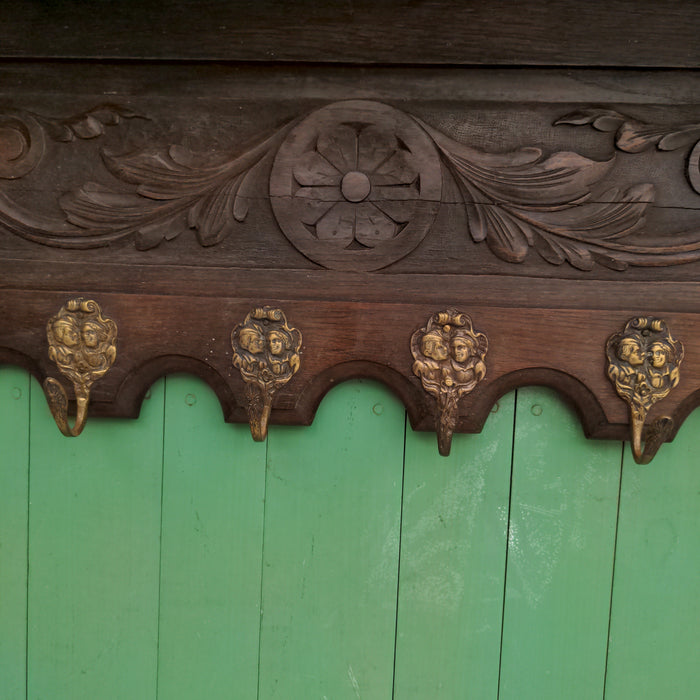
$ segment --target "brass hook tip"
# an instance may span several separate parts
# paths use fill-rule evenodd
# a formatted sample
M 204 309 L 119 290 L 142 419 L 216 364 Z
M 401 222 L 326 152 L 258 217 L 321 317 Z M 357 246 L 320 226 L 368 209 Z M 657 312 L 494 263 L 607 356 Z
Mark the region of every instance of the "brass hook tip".
M 64 436 L 69 437 L 77 437 L 83 430 L 87 417 L 87 412 L 89 393 L 86 397 L 77 396 L 77 412 L 75 422 L 71 429 L 68 420 L 68 400 L 66 392 L 64 388 L 58 381 L 50 377 L 44 381 L 43 387 L 50 410 L 59 429 Z
M 452 438 L 453 434 L 452 431 L 444 431 L 438 430 L 437 435 L 438 446 L 438 450 L 440 455 L 445 457 L 450 455 L 451 449 Z
M 642 465 L 646 465 L 650 463 L 655 456 L 662 444 L 668 440 L 673 430 L 674 424 L 673 419 L 668 416 L 663 416 L 647 426 L 647 433 L 643 449 L 641 443 L 642 429 L 644 425 L 644 420 L 632 415 L 632 452 L 635 463 Z
M 255 442 L 262 442 L 266 440 L 268 432 L 268 427 L 271 410 L 271 400 L 268 401 L 266 396 L 265 400 L 259 412 L 254 415 L 253 416 L 252 411 L 249 415 L 249 423 L 252 437 Z
M 267 437 L 267 425 L 263 426 L 258 424 L 254 422 L 250 422 L 250 429 L 252 437 L 255 442 L 264 442 Z

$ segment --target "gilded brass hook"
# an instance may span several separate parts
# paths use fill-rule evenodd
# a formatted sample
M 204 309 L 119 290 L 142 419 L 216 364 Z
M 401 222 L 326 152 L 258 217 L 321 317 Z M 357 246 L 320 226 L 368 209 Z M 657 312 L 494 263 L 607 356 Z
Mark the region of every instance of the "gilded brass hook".
M 274 393 L 288 382 L 300 366 L 300 351 L 302 340 L 301 332 L 297 329 L 289 326 L 285 314 L 279 309 L 266 306 L 253 309 L 246 317 L 243 323 L 236 326 L 231 333 L 231 343 L 233 351 L 232 364 L 239 369 L 246 385 L 247 409 L 252 437 L 256 441 L 262 441 L 266 438 Z
M 73 428 L 68 423 L 68 398 L 64 387 L 55 379 L 50 377 L 45 380 L 43 386 L 50 410 L 61 432 L 66 436 L 76 436 L 82 433 L 87 417 L 91 385 L 106 373 L 115 361 L 117 326 L 113 320 L 103 317 L 99 306 L 95 301 L 77 298 L 69 300 L 47 324 L 48 354 L 50 359 L 57 364 L 60 371 L 72 381 L 77 404 L 77 411 Z
M 420 380 L 425 391 L 437 399 L 436 429 L 439 453 L 445 457 L 450 454 L 452 437 L 458 418 L 458 401 L 464 395 L 472 391 L 486 373 L 485 356 L 488 349 L 488 339 L 484 334 L 474 331 L 470 316 L 451 308 L 431 316 L 426 325 L 412 334 L 410 346 L 414 359 L 413 372 Z
M 633 456 L 637 464 L 648 464 L 655 455 L 661 444 L 669 438 L 673 428 L 673 420 L 667 416 L 660 417 L 647 427 L 644 448 L 642 441 L 647 414 L 653 404 L 662 399 L 679 383 L 679 367 L 684 355 L 683 344 L 672 337 L 664 320 L 647 317 L 638 317 L 630 320 L 622 332 L 611 335 L 606 344 L 608 362 L 607 373 L 619 396 L 629 405 Z

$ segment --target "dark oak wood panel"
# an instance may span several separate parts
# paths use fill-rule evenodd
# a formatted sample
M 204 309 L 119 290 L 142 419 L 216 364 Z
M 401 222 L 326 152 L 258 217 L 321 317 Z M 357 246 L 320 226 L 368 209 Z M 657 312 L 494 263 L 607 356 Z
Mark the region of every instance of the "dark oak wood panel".
M 84 0 L 45 3 L 40 0 L 10 0 L 2 5 L 5 20 L 0 25 L 0 56 L 26 58 L 78 58 L 322 62 L 482 65 L 521 65 L 679 67 L 695 68 L 700 54 L 700 7 L 688 0 L 659 3 L 648 0 L 614 0 L 604 3 L 581 3 L 574 0 L 555 0 L 550 2 L 495 0 L 490 2 L 447 0 L 399 2 L 373 2 L 366 0 L 325 3 L 302 1 L 208 1 L 91 3 Z
M 605 373 L 604 348 L 606 339 L 620 328 L 620 320 L 639 314 L 639 307 L 618 306 L 617 310 L 501 308 L 450 296 L 450 303 L 468 310 L 476 327 L 489 338 L 487 378 L 461 402 L 460 431 L 479 432 L 495 400 L 515 387 L 533 384 L 554 387 L 575 405 L 589 436 L 624 438 L 628 408 L 618 399 Z M 97 415 L 137 417 L 146 389 L 161 375 L 183 370 L 201 377 L 217 392 L 227 421 L 246 421 L 243 381 L 232 364 L 231 331 L 261 301 L 260 297 L 215 299 L 189 296 L 132 295 L 105 293 L 99 295 L 104 311 L 120 321 L 119 362 L 93 387 L 92 412 Z M 301 370 L 276 396 L 271 422 L 309 424 L 323 395 L 338 382 L 363 375 L 384 382 L 406 403 L 414 429 L 434 430 L 434 400 L 422 391 L 411 371 L 410 337 L 436 309 L 435 305 L 414 302 L 392 303 L 327 302 L 280 297 L 271 300 L 285 310 L 290 323 L 300 328 L 304 336 Z M 68 293 L 5 290 L 3 294 L 5 335 L 0 360 L 22 365 L 41 378 L 56 372 L 46 355 L 36 350 L 45 345 L 45 327 L 35 322 L 45 307 L 58 309 Z M 654 308 L 650 312 L 661 312 L 688 349 L 682 385 L 652 412 L 652 417 L 666 412 L 676 417 L 678 425 L 700 400 L 700 362 L 692 348 L 700 346 L 700 331 L 696 314 L 670 313 Z M 9 334 L 13 347 L 6 345 Z
M 698 138 L 697 77 L 692 73 L 608 73 L 579 71 L 563 75 L 550 71 L 425 71 L 421 80 L 403 80 L 400 68 L 361 75 L 351 69 L 308 68 L 303 71 L 211 67 L 135 66 L 47 66 L 37 83 L 29 66 L 7 65 L 0 87 L 5 106 L 8 159 L 3 176 L 0 213 L 4 227 L 15 234 L 0 241 L 6 256 L 59 262 L 73 259 L 59 249 L 83 249 L 81 261 L 250 267 L 385 269 L 387 273 L 501 274 L 503 260 L 514 263 L 507 275 L 618 279 L 621 266 L 629 277 L 647 279 L 646 266 L 653 265 L 657 279 L 694 279 L 700 203 L 692 147 Z M 403 131 L 415 135 L 409 170 L 380 173 L 377 195 L 397 216 L 412 219 L 395 240 L 382 242 L 371 255 L 328 248 L 289 205 L 284 188 L 297 161 L 314 155 L 313 149 L 298 153 L 289 147 L 301 133 L 343 134 L 342 118 L 348 110 L 366 126 L 367 147 L 386 148 Z M 417 176 L 423 190 L 406 187 L 398 201 L 387 200 L 391 177 Z M 230 218 L 207 216 L 216 191 L 219 203 L 229 198 L 234 209 Z M 640 146 L 616 137 L 615 129 L 652 133 Z M 159 166 L 168 169 L 167 198 L 152 189 Z M 20 159 L 11 156 L 21 140 L 24 128 L 29 145 Z M 383 123 L 391 133 L 395 119 L 402 129 L 387 136 L 376 135 Z M 572 247 L 557 233 L 561 228 L 579 242 Z M 312 184 L 306 202 L 326 195 Z M 537 178 L 551 178 L 548 186 L 533 191 Z M 388 215 L 378 236 L 391 235 Z M 530 195 L 517 183 L 527 178 Z M 367 204 L 351 203 L 358 212 Z M 99 249 L 109 243 L 109 256 Z
M 402 399 L 417 430 L 439 429 L 440 452 L 447 452 L 452 431 L 479 431 L 496 399 L 516 386 L 538 383 L 556 388 L 576 406 L 588 436 L 621 438 L 628 433 L 628 387 L 616 391 L 606 372 L 606 340 L 635 318 L 662 343 L 640 340 L 645 356 L 634 354 L 629 337 L 609 351 L 619 380 L 669 396 L 649 410 L 649 421 L 669 414 L 677 427 L 700 400 L 700 325 L 700 75 L 693 69 L 695 9 L 688 3 L 670 4 L 663 13 L 643 2 L 579 7 L 567 2 L 518 6 L 427 3 L 396 5 L 352 3 L 338 8 L 297 3 L 292 21 L 287 4 L 182 3 L 167 11 L 152 3 L 114 6 L 100 16 L 77 3 L 15 6 L 0 70 L 0 360 L 24 366 L 41 379 L 58 376 L 55 364 L 75 384 L 68 396 L 52 379 L 45 385 L 55 415 L 68 399 L 95 415 L 136 416 L 149 385 L 164 373 L 183 371 L 201 376 L 217 393 L 227 421 L 250 421 L 257 439 L 265 436 L 265 421 L 309 424 L 323 395 L 340 380 L 363 376 L 382 380 Z M 66 435 L 81 432 L 82 417 L 72 429 L 65 419 L 58 424 Z

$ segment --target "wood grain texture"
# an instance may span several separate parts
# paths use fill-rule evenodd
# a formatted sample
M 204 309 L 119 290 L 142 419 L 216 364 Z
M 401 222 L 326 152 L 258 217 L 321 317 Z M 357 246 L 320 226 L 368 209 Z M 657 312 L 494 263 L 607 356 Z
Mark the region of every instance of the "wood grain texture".
M 149 384 L 169 371 L 193 372 L 212 385 L 228 421 L 246 421 L 245 402 L 225 339 L 251 308 L 263 304 L 286 308 L 306 338 L 301 369 L 273 402 L 272 423 L 310 423 L 320 399 L 335 383 L 357 375 L 382 380 L 406 404 L 414 428 L 431 430 L 440 416 L 409 370 L 405 341 L 427 315 L 451 306 L 473 315 L 491 343 L 485 382 L 461 402 L 456 431 L 478 431 L 497 397 L 529 382 L 555 387 L 576 406 L 589 436 L 621 438 L 628 431 L 626 410 L 601 373 L 600 347 L 634 315 L 659 315 L 686 346 L 696 345 L 700 259 L 700 75 L 695 69 L 699 43 L 691 28 L 699 10 L 690 2 L 655 3 L 624 0 L 581 6 L 571 0 L 520 5 L 447 2 L 317 4 L 183 1 L 171 6 L 151 3 L 92 6 L 81 3 L 10 2 L 0 37 L 0 281 L 0 361 L 17 363 L 44 380 L 54 369 L 44 353 L 43 327 L 69 296 L 93 295 L 120 323 L 119 360 L 94 390 L 91 415 L 135 416 Z M 669 413 L 678 427 L 700 400 L 700 363 L 689 350 L 679 386 L 650 419 Z
M 539 309 L 488 307 L 474 301 L 480 290 L 474 289 L 465 296 L 448 297 L 439 307 L 422 303 L 386 304 L 298 301 L 286 298 L 271 300 L 302 333 L 301 368 L 274 398 L 271 424 L 309 424 L 323 395 L 335 384 L 349 378 L 363 376 L 383 381 L 405 403 L 414 429 L 433 430 L 435 425 L 435 399 L 423 391 L 411 370 L 410 336 L 433 314 L 448 304 L 468 312 L 477 328 L 489 338 L 487 374 L 474 391 L 461 399 L 457 432 L 479 432 L 495 400 L 515 387 L 534 383 L 554 387 L 576 407 L 588 436 L 623 439 L 627 434 L 628 410 L 605 375 L 605 341 L 641 310 L 632 300 L 629 307 L 618 297 L 619 310 Z M 98 295 L 102 309 L 120 325 L 119 357 L 113 368 L 92 389 L 92 415 L 135 416 L 148 387 L 159 375 L 183 370 L 204 378 L 219 396 L 227 421 L 247 422 L 243 381 L 231 362 L 230 332 L 252 308 L 267 300 L 226 298 L 214 303 L 207 297 Z M 693 347 L 700 345 L 700 332 L 694 314 L 665 311 L 663 307 L 646 311 L 663 318 L 687 349 L 678 388 L 649 412 L 650 421 L 661 415 L 673 416 L 677 428 L 700 399 L 700 365 Z M 30 327 L 22 308 L 61 308 L 65 294 L 5 291 L 5 298 L 10 302 L 4 323 L 19 341 L 13 356 L 42 377 L 57 372 L 41 354 L 38 366 L 31 359 L 43 344 L 43 324 Z M 144 326 L 142 308 L 148 307 L 152 323 Z M 196 318 L 196 324 L 183 325 L 182 319 Z M 337 330 L 329 339 L 328 328 Z M 173 338 L 179 350 L 174 354 Z
M 0 524 L 0 696 L 13 700 L 26 697 L 27 647 L 27 570 L 28 542 L 27 535 L 29 504 L 29 436 L 30 384 L 28 374 L 16 368 L 0 367 Z
M 141 63 L 99 64 L 9 62 L 0 75 L 3 152 L 0 236 L 0 301 L 7 310 L 0 324 L 0 359 L 23 366 L 42 379 L 57 371 L 45 353 L 45 322 L 73 295 L 93 297 L 119 325 L 118 361 L 92 389 L 91 415 L 136 416 L 148 386 L 163 374 L 180 371 L 199 375 L 216 391 L 227 421 L 246 422 L 244 385 L 232 364 L 231 331 L 257 305 L 281 307 L 304 336 L 300 370 L 273 399 L 272 424 L 308 424 L 329 387 L 347 378 L 363 376 L 385 382 L 404 403 L 416 430 L 435 428 L 435 403 L 411 373 L 410 336 L 435 312 L 453 306 L 470 315 L 489 341 L 485 380 L 461 402 L 456 431 L 480 431 L 493 402 L 516 386 L 541 383 L 555 388 L 576 406 L 588 435 L 620 439 L 627 434 L 627 410 L 604 375 L 603 345 L 634 315 L 662 317 L 687 348 L 679 385 L 649 418 L 672 414 L 677 427 L 700 400 L 700 366 L 692 348 L 697 342 L 700 198 L 691 178 L 694 144 L 700 136 L 696 72 L 415 69 L 410 76 L 400 67 L 281 66 Z
M 513 449 L 514 455 L 510 508 L 499 699 L 516 700 L 563 697 L 585 700 L 603 695 L 611 585 L 613 570 L 621 461 L 621 444 L 587 444 L 573 415 L 549 392 L 539 389 L 525 389 L 518 391 Z
M 436 453 L 434 436 L 408 430 L 406 440 L 404 493 L 402 515 L 401 556 L 394 690 L 394 697 L 406 700 L 469 698 L 496 698 L 498 682 L 511 468 L 515 392 L 498 400 L 480 436 L 455 436 L 450 457 L 442 458 Z
M 28 589 L 28 696 L 89 700 L 99 697 L 155 697 L 157 677 L 158 607 L 161 478 L 163 446 L 163 382 L 154 387 L 140 422 L 103 421 L 86 427 L 81 440 L 64 440 L 56 430 L 51 416 L 42 400 L 32 401 Z M 32 396 L 42 397 L 41 388 L 33 382 Z
M 612 606 L 606 694 L 608 698 L 643 696 L 693 697 L 697 689 L 697 653 L 700 637 L 696 621 L 700 615 L 697 591 L 700 584 L 700 558 L 697 545 L 700 481 L 697 468 L 697 437 L 700 426 L 700 412 L 695 411 L 687 422 L 688 430 L 660 451 L 650 468 L 635 465 L 629 449 L 625 451 L 623 472 Z
M 334 389 L 324 400 L 319 420 L 307 430 L 271 427 L 268 438 L 260 655 L 259 697 L 273 699 L 324 697 L 353 700 L 359 697 L 390 697 L 392 685 L 399 557 L 405 416 L 402 406 L 381 386 L 354 381 Z
M 220 407 L 209 387 L 191 377 L 169 376 L 166 381 L 162 527 L 160 558 L 158 697 L 229 697 L 233 691 L 242 698 L 255 698 L 257 691 L 265 458 L 266 446 L 251 441 L 247 426 L 229 426 L 220 421 Z
M 697 217 L 682 227 L 663 210 L 671 205 L 662 189 L 682 177 L 683 163 L 660 179 L 648 156 L 640 159 L 632 181 L 619 170 L 614 154 L 592 159 L 580 151 L 591 138 L 590 131 L 570 128 L 593 125 L 597 131 L 615 132 L 619 150 L 637 155 L 655 144 L 660 151 L 677 150 L 700 138 L 700 122 L 655 124 L 662 117 L 628 117 L 614 110 L 595 107 L 567 109 L 541 104 L 557 111 L 536 128 L 537 140 L 531 143 L 530 107 L 510 105 L 491 117 L 500 127 L 481 147 L 473 104 L 456 110 L 454 102 L 426 109 L 425 96 L 406 111 L 375 99 L 346 99 L 317 108 L 300 102 L 298 110 L 272 128 L 251 134 L 252 142 L 232 148 L 200 132 L 205 150 L 189 148 L 185 139 L 159 134 L 155 114 L 145 105 L 137 112 L 118 102 L 100 102 L 67 117 L 21 110 L 2 116 L 0 136 L 5 152 L 0 177 L 19 187 L 0 196 L 0 222 L 7 231 L 6 243 L 21 247 L 21 240 L 52 248 L 80 251 L 109 247 L 134 241 L 137 260 L 147 259 L 144 251 L 162 247 L 161 254 L 172 261 L 187 241 L 215 250 L 218 263 L 293 267 L 313 262 L 327 269 L 361 271 L 389 268 L 397 272 L 407 264 L 446 273 L 445 264 L 462 247 L 462 260 L 469 260 L 463 234 L 509 264 L 538 261 L 595 274 L 599 267 L 621 273 L 632 267 L 666 267 L 697 262 L 700 252 Z M 56 201 L 64 217 L 40 215 L 41 204 L 31 180 L 54 169 L 64 185 Z M 107 147 L 83 157 L 79 171 L 52 163 L 50 141 L 63 143 L 64 158 L 88 141 L 105 142 Z M 250 234 L 264 222 L 284 235 L 257 252 Z M 178 100 L 183 116 L 159 128 L 164 133 L 204 118 Z M 697 188 L 675 188 L 675 207 L 697 208 Z M 275 115 L 289 107 L 262 92 L 255 107 Z M 537 141 L 567 139 L 566 149 L 546 152 Z M 126 153 L 108 146 L 115 134 L 132 138 Z M 699 175 L 691 153 L 688 176 L 692 186 Z M 114 260 L 112 249 L 94 260 L 102 263 Z M 501 140 L 509 133 L 515 140 L 502 152 Z M 670 228 L 662 238 L 653 225 Z M 206 262 L 197 249 L 194 264 Z
M 3 22 L 0 44 L 4 57 L 109 58 L 324 62 L 485 65 L 695 66 L 700 49 L 694 28 L 699 21 L 697 4 L 685 0 L 663 3 L 627 0 L 582 5 L 572 0 L 545 3 L 532 0 L 519 4 L 517 13 L 507 0 L 486 3 L 437 0 L 410 3 L 354 1 L 350 3 L 274 2 L 180 0 L 176 5 L 160 2 L 139 3 L 132 1 L 97 7 L 81 0 L 57 3 L 11 1 L 3 8 L 9 21 Z M 151 28 L 158 27 L 155 40 Z

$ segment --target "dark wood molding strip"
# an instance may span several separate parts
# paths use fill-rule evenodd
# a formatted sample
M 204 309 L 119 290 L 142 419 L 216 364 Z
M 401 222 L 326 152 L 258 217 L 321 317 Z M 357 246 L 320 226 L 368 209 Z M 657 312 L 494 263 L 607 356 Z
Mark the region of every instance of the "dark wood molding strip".
M 177 3 L 124 1 L 99 5 L 82 0 L 51 3 L 40 0 L 6 0 L 2 7 L 5 20 L 0 28 L 0 56 L 18 58 L 53 58 L 276 62 L 339 62 L 361 64 L 541 65 L 556 66 L 667 67 L 696 67 L 700 46 L 696 30 L 700 22 L 700 8 L 690 0 L 658 3 L 647 0 L 616 0 L 581 4 L 575 0 L 527 1 L 514 6 L 509 0 L 488 2 L 449 0 L 332 3 L 268 0 L 181 0 Z

